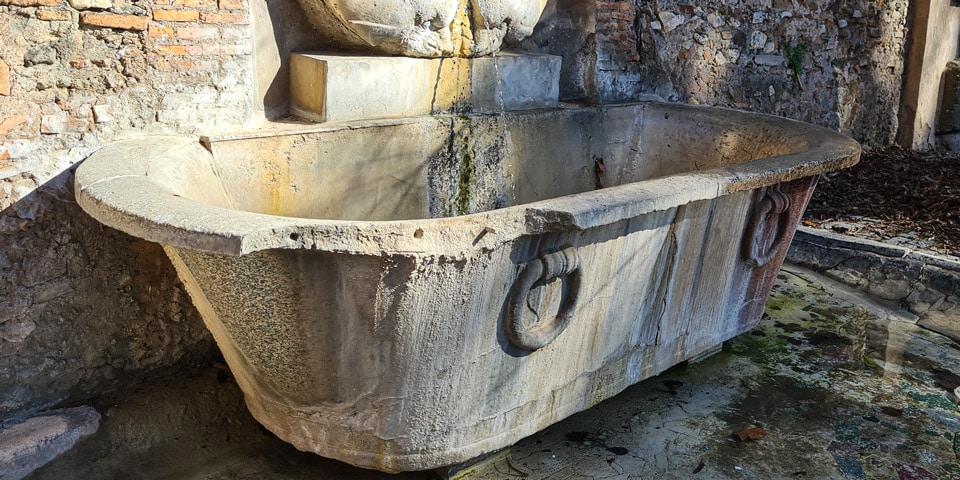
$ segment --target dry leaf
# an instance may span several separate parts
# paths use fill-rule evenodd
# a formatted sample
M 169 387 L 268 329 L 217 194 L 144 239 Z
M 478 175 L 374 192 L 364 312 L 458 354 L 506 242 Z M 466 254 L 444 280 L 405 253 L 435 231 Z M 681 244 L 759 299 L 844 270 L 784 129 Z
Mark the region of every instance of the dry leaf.
M 762 428 L 758 427 L 752 428 L 746 428 L 739 431 L 733 434 L 736 439 L 740 442 L 754 441 L 759 440 L 763 438 L 767 435 L 766 431 Z

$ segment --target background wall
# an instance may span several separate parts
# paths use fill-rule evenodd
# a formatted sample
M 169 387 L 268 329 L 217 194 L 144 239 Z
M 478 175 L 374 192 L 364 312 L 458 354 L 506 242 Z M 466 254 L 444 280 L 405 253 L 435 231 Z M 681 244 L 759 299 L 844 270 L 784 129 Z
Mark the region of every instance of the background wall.
M 585 98 L 603 103 L 628 100 L 643 94 L 656 94 L 669 101 L 725 106 L 781 115 L 840 130 L 869 145 L 886 145 L 894 142 L 899 121 L 909 1 L 905 0 L 862 0 L 847 2 L 828 0 L 752 0 L 713 2 L 592 0 L 588 8 L 596 20 L 591 32 L 560 36 L 575 44 L 566 48 L 576 56 L 588 55 L 596 68 L 578 88 L 566 90 L 567 98 Z M 550 43 L 540 36 L 557 37 L 549 17 L 525 47 L 532 49 Z
M 158 4 L 140 0 L 0 0 L 0 141 L 0 420 L 72 399 L 83 398 L 162 369 L 205 358 L 213 344 L 159 247 L 101 226 L 78 208 L 73 201 L 71 167 L 107 142 L 126 137 L 173 132 L 191 133 L 214 128 L 234 128 L 255 120 L 250 16 L 246 0 L 175 0 Z
M 0 0 L 0 191 L 0 420 L 89 396 L 155 374 L 164 374 L 210 359 L 212 342 L 159 247 L 103 227 L 85 215 L 73 202 L 71 168 L 107 142 L 129 137 L 171 133 L 190 134 L 247 127 L 286 113 L 286 52 L 322 46 L 303 21 L 293 0 L 63 0 Z M 674 1 L 552 0 L 535 35 L 522 48 L 563 55 L 562 96 L 571 101 L 615 103 L 653 93 L 671 101 L 720 105 L 780 114 L 842 130 L 871 145 L 889 144 L 897 130 L 908 0 L 833 1 L 819 0 L 762 0 L 684 3 Z
M 906 62 L 907 73 L 904 85 L 903 120 L 898 139 L 902 146 L 919 150 L 935 145 L 936 123 L 940 101 L 945 96 L 950 100 L 956 97 L 957 91 L 947 92 L 941 90 L 944 86 L 944 75 L 949 63 L 955 59 L 959 53 L 957 40 L 960 35 L 960 5 L 954 0 L 916 0 L 914 4 L 914 13 L 911 23 L 910 39 L 911 45 Z

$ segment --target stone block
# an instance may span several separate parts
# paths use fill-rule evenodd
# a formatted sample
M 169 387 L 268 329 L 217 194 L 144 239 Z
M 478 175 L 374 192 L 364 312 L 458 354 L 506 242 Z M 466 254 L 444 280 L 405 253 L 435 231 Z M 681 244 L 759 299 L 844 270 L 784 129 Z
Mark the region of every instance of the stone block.
M 73 18 L 69 11 L 61 10 L 39 10 L 35 13 L 38 20 L 47 21 L 69 21 Z
M 95 8 L 96 9 L 109 9 L 112 5 L 112 0 L 69 0 L 69 3 L 72 8 L 79 10 L 83 10 Z
M 473 58 L 423 59 L 399 57 L 354 56 L 295 53 L 291 55 L 291 112 L 314 121 L 342 121 L 362 119 L 401 117 L 453 111 L 462 112 L 496 112 L 502 110 L 523 110 L 557 105 L 559 94 L 560 57 L 549 55 L 505 52 L 495 57 Z
M 660 11 L 659 17 L 662 28 L 665 33 L 668 33 L 680 26 L 685 22 L 685 17 L 668 11 Z
M 0 6 L 6 6 L 4 5 L 23 7 L 55 6 L 59 6 L 62 0 L 0 0 Z
M 750 36 L 749 43 L 749 48 L 752 50 L 759 50 L 763 49 L 766 44 L 768 38 L 766 34 L 761 31 L 757 30 L 752 32 Z
M 46 45 L 37 45 L 27 50 L 24 56 L 24 66 L 28 67 L 45 64 L 48 65 L 52 65 L 56 62 L 58 58 L 56 50 L 52 46 Z
M 114 121 L 113 111 L 111 106 L 107 104 L 99 104 L 92 107 L 95 122 L 99 124 L 102 123 L 110 123 Z
M 941 91 L 938 120 L 936 134 L 944 134 L 960 132 L 960 58 L 949 62 L 942 76 Z
M 72 448 L 81 437 L 95 432 L 99 427 L 100 414 L 90 407 L 79 407 L 52 411 L 38 415 L 25 420 L 0 427 L 0 478 L 7 480 L 19 480 L 50 461 L 60 454 Z
M 772 55 L 763 54 L 754 56 L 754 61 L 757 65 L 766 66 L 779 66 L 783 65 L 787 62 L 784 56 L 778 55 Z
M 41 118 L 41 133 L 48 134 L 54 134 L 61 133 L 66 129 L 67 117 L 65 112 L 58 112 L 58 113 L 47 115 L 43 115 Z
M 20 170 L 18 168 L 11 165 L 0 166 L 0 180 L 3 180 L 14 177 L 20 174 Z M 4 150 L 0 150 L 0 160 L 3 160 L 9 158 L 9 153 Z M 3 268 L 4 263 L 9 264 L 9 262 L 4 262 L 0 257 L 0 268 Z

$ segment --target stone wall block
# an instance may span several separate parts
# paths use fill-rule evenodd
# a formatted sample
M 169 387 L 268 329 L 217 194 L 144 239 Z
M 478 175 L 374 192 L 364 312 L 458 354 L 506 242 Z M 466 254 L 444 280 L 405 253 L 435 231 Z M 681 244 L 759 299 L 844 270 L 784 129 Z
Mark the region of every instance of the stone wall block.
M 20 7 L 29 7 L 52 6 L 56 6 L 60 5 L 62 0 L 0 0 L 0 6 L 7 6 L 5 5 Z
M 28 49 L 24 55 L 24 66 L 29 67 L 37 65 L 52 65 L 56 63 L 58 59 L 58 55 L 55 49 L 50 45 L 38 45 Z
M 58 113 L 47 115 L 43 115 L 41 118 L 41 133 L 48 134 L 54 134 L 64 132 L 66 128 L 68 118 L 66 112 L 58 112 Z
M 107 104 L 100 104 L 92 106 L 92 109 L 95 123 L 109 123 L 114 121 L 113 111 L 111 106 Z
M 78 10 L 83 10 L 95 8 L 96 9 L 109 9 L 112 5 L 112 0 L 68 0 L 71 7 Z
M 68 21 L 72 20 L 73 15 L 69 11 L 63 10 L 50 10 L 44 9 L 42 10 L 37 10 L 36 15 L 36 19 L 44 21 Z
M 779 55 L 774 55 L 763 54 L 754 56 L 754 61 L 757 65 L 766 66 L 781 66 L 786 65 L 786 60 L 783 56 Z

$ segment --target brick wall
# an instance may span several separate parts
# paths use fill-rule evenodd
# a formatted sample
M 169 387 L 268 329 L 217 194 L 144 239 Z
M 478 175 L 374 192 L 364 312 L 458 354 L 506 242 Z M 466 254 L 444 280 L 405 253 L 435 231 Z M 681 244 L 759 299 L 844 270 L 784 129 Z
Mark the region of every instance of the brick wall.
M 638 7 L 634 2 L 628 1 L 603 0 L 596 3 L 597 76 L 596 80 L 598 101 L 605 103 L 628 100 L 637 94 L 640 77 L 640 53 L 637 27 L 638 15 Z
M 250 19 L 245 0 L 176 0 L 160 6 L 147 2 L 113 3 L 109 0 L 0 0 L 0 26 L 7 40 L 0 47 L 0 154 L 7 176 L 18 170 L 43 182 L 67 163 L 74 163 L 102 143 L 120 135 L 167 132 L 191 133 L 207 129 L 240 125 L 252 116 Z M 50 162 L 53 157 L 60 157 L 55 167 L 37 165 Z M 8 206 L 0 199 L 0 207 Z

